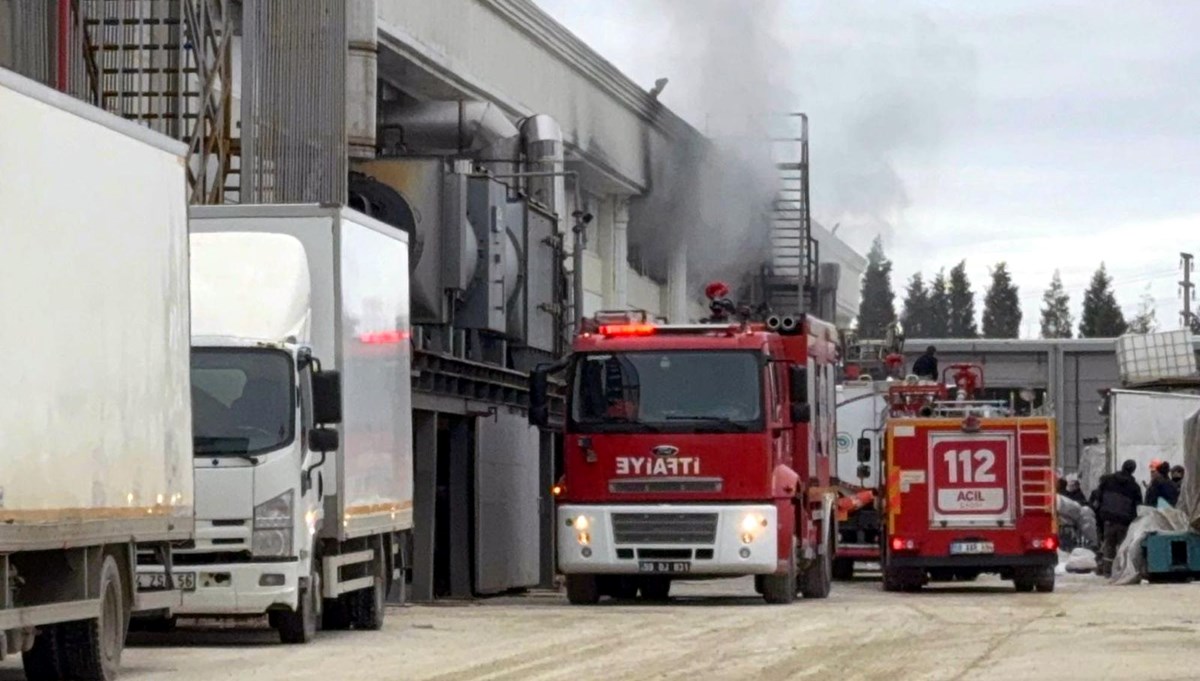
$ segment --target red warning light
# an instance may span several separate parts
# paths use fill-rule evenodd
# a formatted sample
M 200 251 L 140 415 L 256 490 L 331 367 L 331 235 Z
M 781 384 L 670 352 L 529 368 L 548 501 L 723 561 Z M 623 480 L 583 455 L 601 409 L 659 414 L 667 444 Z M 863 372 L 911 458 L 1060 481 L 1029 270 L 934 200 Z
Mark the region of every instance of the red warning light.
M 387 331 L 381 331 L 365 333 L 359 335 L 359 339 L 361 343 L 378 345 L 387 344 L 398 344 L 405 341 L 410 337 L 407 332 L 400 330 L 389 330 Z

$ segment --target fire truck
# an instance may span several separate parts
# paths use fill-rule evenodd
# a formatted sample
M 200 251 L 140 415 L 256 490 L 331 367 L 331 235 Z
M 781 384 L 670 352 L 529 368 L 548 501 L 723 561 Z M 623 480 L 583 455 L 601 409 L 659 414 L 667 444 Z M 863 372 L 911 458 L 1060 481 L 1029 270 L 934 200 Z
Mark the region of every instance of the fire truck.
M 594 604 L 603 596 L 666 601 L 673 580 L 754 575 L 756 588 L 768 603 L 791 603 L 798 595 L 824 599 L 831 589 L 835 491 L 831 486 L 835 430 L 834 394 L 838 339 L 834 326 L 809 316 L 770 317 L 760 324 L 716 315 L 708 323 L 677 325 L 652 323 L 643 312 L 600 313 L 583 325 L 568 357 L 553 367 L 541 367 L 530 376 L 531 423 L 549 424 L 548 375 L 562 371 L 566 375 L 562 476 L 555 487 L 558 569 L 565 575 L 568 599 L 573 604 Z
M 983 370 L 979 365 L 957 364 L 946 367 L 940 382 L 908 380 L 889 386 L 883 462 L 880 477 L 886 484 L 882 504 L 885 527 L 881 546 L 884 589 L 891 591 L 914 591 L 931 580 L 973 580 L 982 572 L 992 572 L 1012 581 L 1019 592 L 1054 590 L 1058 543 L 1055 509 L 1055 422 L 1050 417 L 1014 417 L 1007 404 L 974 399 L 983 386 Z M 868 450 L 872 443 L 865 438 L 858 441 L 859 450 Z

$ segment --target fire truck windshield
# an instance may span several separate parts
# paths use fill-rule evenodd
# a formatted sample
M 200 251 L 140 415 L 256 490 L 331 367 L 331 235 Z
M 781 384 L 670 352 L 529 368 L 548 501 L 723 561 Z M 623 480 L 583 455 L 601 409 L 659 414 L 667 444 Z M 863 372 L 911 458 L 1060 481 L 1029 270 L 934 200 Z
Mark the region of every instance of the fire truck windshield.
M 761 376 L 762 364 L 759 353 L 740 351 L 643 351 L 620 353 L 599 353 L 582 355 L 577 362 L 572 388 L 571 420 L 573 429 L 579 432 L 679 432 L 698 431 L 737 432 L 763 429 Z

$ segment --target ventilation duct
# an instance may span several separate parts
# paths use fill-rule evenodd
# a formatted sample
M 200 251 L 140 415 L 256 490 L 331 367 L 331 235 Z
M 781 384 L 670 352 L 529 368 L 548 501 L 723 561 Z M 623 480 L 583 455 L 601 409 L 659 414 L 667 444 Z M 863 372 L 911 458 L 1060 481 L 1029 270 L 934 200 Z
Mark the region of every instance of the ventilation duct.
M 493 104 L 473 101 L 456 102 L 426 102 L 386 108 L 379 113 L 379 128 L 399 131 L 403 150 L 409 154 L 480 156 L 507 160 L 515 158 L 518 130 L 501 110 Z

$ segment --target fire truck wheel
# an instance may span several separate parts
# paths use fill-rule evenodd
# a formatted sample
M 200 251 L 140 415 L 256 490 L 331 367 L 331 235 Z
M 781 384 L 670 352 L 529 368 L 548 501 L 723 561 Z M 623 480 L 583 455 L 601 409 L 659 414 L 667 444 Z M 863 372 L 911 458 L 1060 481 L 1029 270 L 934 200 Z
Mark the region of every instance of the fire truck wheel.
M 574 574 L 566 576 L 566 584 L 568 601 L 575 605 L 589 605 L 598 603 L 600 596 L 596 575 L 584 575 Z
M 833 559 L 832 555 L 833 545 L 830 541 L 826 543 L 826 552 L 818 557 L 805 571 L 800 587 L 803 597 L 811 599 L 823 599 L 828 597 L 831 591 L 833 572 Z
M 798 571 L 796 561 L 796 540 L 793 536 L 792 547 L 787 572 L 782 575 L 766 575 L 762 576 L 763 589 L 762 594 L 766 602 L 772 604 L 788 604 L 793 602 L 796 598 L 798 583 Z
M 764 582 L 765 577 L 762 575 L 755 575 L 754 580 L 754 584 L 755 592 L 759 595 L 763 595 L 765 587 Z
M 885 567 L 883 571 L 883 585 L 885 591 L 894 592 L 904 591 L 909 592 L 919 591 L 923 587 L 924 576 L 919 569 L 909 568 L 889 568 Z
M 851 581 L 853 578 L 855 567 L 853 559 L 838 558 L 833 561 L 833 578 L 838 581 Z
M 1046 566 L 1038 570 L 1035 585 L 1037 591 L 1043 593 L 1053 593 L 1055 586 L 1055 571 L 1054 567 Z
M 665 577 L 648 577 L 640 584 L 640 592 L 643 599 L 648 601 L 663 602 L 669 600 L 669 596 L 671 585 L 670 579 Z

